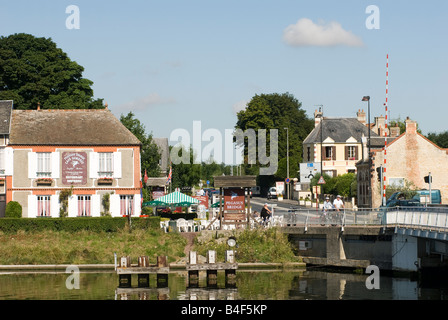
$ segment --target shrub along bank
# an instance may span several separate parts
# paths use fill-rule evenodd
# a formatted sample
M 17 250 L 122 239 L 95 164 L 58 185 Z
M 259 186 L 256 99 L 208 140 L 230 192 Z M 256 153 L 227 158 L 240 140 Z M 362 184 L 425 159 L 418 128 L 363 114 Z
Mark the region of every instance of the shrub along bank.
M 0 219 L 0 231 L 6 233 L 15 233 L 19 231 L 33 232 L 40 231 L 58 231 L 75 232 L 80 231 L 105 232 L 116 232 L 128 227 L 129 223 L 128 218 L 94 217 L 78 217 L 76 218 L 22 218 L 18 219 L 14 218 L 4 218 Z M 147 218 L 131 218 L 131 228 L 137 230 L 160 229 L 160 217 L 151 217 Z

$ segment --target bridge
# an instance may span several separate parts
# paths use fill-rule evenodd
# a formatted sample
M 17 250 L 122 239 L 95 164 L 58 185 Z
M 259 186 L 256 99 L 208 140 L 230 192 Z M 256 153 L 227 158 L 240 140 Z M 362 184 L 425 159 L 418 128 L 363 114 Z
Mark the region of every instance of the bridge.
M 296 250 L 298 255 L 302 256 L 305 262 L 312 265 L 364 268 L 370 265 L 377 265 L 380 269 L 411 272 L 448 268 L 448 208 L 424 207 L 399 207 L 386 210 L 373 209 L 369 210 L 345 210 L 333 219 L 322 220 L 320 211 L 313 209 L 275 210 L 270 224 L 280 226 L 283 232 L 287 233 Z

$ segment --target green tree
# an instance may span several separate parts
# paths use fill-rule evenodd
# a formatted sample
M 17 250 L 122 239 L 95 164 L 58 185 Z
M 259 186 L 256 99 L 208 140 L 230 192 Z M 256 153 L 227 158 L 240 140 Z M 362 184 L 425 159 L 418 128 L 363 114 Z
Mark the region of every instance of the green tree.
M 392 119 L 389 126 L 390 127 L 394 127 L 398 126 L 400 129 L 400 134 L 402 134 L 406 132 L 406 125 L 405 120 L 403 120 L 399 117 L 395 119 Z M 418 123 L 417 125 L 417 132 L 422 134 L 421 129 L 418 128 Z
M 72 60 L 49 38 L 38 38 L 28 34 L 20 33 L 0 38 L 0 100 L 14 100 L 14 109 L 36 109 L 39 102 L 42 109 L 100 109 L 104 108 L 102 99 L 93 99 L 93 82 L 82 77 L 84 68 Z
M 189 157 L 189 163 L 184 163 L 182 162 L 178 164 L 172 163 L 172 187 L 175 188 L 179 187 L 180 188 L 189 186 L 190 187 L 197 186 L 201 178 L 201 164 L 195 164 L 194 161 L 195 157 L 194 152 L 191 145 L 188 149 L 184 146 L 180 147 L 175 147 L 180 159 L 182 155 L 188 153 Z
M 143 177 L 146 169 L 148 177 L 160 177 L 160 170 L 159 163 L 161 155 L 160 155 L 158 147 L 153 141 L 151 134 L 147 134 L 145 127 L 135 116 L 131 111 L 126 116 L 122 115 L 120 116 L 120 120 L 123 125 L 139 139 L 142 144 L 141 151 L 141 172 Z
M 297 173 L 299 164 L 302 160 L 302 142 L 312 130 L 314 127 L 314 122 L 306 116 L 301 104 L 294 96 L 288 93 L 280 94 L 279 93 L 267 94 L 255 95 L 247 105 L 247 109 L 240 111 L 237 115 L 237 122 L 235 128 L 243 130 L 252 129 L 257 133 L 259 129 L 267 129 L 267 153 L 269 156 L 269 129 L 278 129 L 278 154 L 279 166 L 274 179 L 282 180 L 286 178 L 287 170 L 286 160 L 287 156 L 287 130 L 283 129 L 288 127 L 289 137 L 289 170 L 291 178 L 297 177 Z M 247 170 L 258 175 L 259 163 L 252 165 L 247 165 L 248 147 L 247 139 L 245 142 L 245 168 L 252 168 Z M 273 179 L 261 179 L 266 181 Z
M 428 133 L 427 138 L 433 142 L 437 145 L 442 148 L 448 148 L 448 131 L 443 131 L 445 132 L 437 133 Z

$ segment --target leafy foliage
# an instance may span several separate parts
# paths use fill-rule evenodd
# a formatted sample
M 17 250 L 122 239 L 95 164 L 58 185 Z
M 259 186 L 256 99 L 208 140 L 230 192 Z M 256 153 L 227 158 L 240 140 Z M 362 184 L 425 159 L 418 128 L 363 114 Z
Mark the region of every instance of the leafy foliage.
M 142 176 L 144 176 L 145 169 L 147 171 L 148 177 L 159 177 L 160 173 L 159 162 L 161 157 L 159 152 L 158 147 L 154 142 L 151 134 L 147 134 L 145 130 L 145 126 L 139 121 L 131 111 L 125 116 L 121 114 L 120 120 L 123 125 L 139 139 L 142 144 L 141 153 L 141 164 Z
M 243 130 L 252 129 L 256 132 L 260 129 L 266 129 L 268 134 L 267 141 L 267 154 L 269 154 L 269 129 L 278 129 L 278 152 L 279 166 L 275 177 L 279 179 L 286 179 L 287 171 L 287 131 L 283 128 L 289 128 L 289 169 L 291 178 L 295 177 L 299 168 L 299 164 L 302 160 L 302 142 L 312 130 L 314 126 L 313 121 L 307 117 L 305 112 L 301 107 L 301 103 L 292 95 L 288 93 L 280 94 L 279 93 L 267 94 L 255 95 L 247 105 L 247 109 L 240 111 L 237 115 L 238 119 L 235 128 Z M 249 174 L 258 174 L 259 164 L 255 165 L 246 165 L 246 169 L 249 168 Z M 246 140 L 245 145 L 245 157 L 247 157 L 248 144 Z
M 442 148 L 448 148 L 448 131 L 443 131 L 445 132 L 437 133 L 429 133 L 426 137 L 437 145 Z
M 10 201 L 6 206 L 5 217 L 8 218 L 21 218 L 22 216 L 22 207 L 19 202 L 14 201 Z
M 0 100 L 14 100 L 15 109 L 36 109 L 39 102 L 42 109 L 104 109 L 102 99 L 93 100 L 93 82 L 82 77 L 84 68 L 72 60 L 49 38 L 38 38 L 28 34 L 21 33 L 0 38 Z

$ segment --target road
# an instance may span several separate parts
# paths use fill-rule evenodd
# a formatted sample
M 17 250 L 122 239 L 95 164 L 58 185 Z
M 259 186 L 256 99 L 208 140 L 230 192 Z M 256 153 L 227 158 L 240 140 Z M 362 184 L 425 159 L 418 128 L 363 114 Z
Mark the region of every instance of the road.
M 315 208 L 307 208 L 298 204 L 298 201 L 294 200 L 289 200 L 279 201 L 276 199 L 268 200 L 267 198 L 257 197 L 252 197 L 250 201 L 251 201 L 252 210 L 260 212 L 265 203 L 267 203 L 270 209 L 274 212 L 273 216 L 285 216 L 291 217 L 291 215 L 286 215 L 291 208 L 299 209 L 294 216 L 294 220 L 289 222 L 293 224 L 304 224 L 307 216 L 316 217 L 317 212 Z

